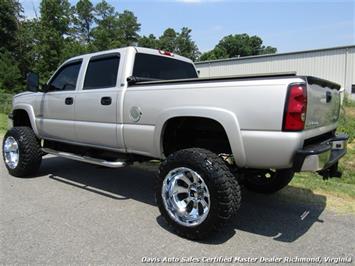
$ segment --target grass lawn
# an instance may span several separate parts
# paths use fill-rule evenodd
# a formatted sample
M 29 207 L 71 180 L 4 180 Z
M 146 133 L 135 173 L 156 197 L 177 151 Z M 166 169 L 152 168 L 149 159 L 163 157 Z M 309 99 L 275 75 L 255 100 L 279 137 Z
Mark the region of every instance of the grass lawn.
M 346 104 L 341 113 L 341 117 L 338 129 L 339 132 L 346 132 L 350 137 L 350 141 L 348 145 L 348 153 L 340 162 L 340 168 L 343 172 L 342 178 L 334 178 L 324 181 L 321 177 L 314 173 L 304 173 L 296 174 L 289 187 L 280 193 L 286 193 L 288 198 L 295 200 L 306 201 L 312 203 L 315 197 L 309 197 L 309 193 L 305 192 L 310 190 L 315 194 L 323 195 L 327 197 L 327 205 L 329 208 L 339 212 L 350 212 L 355 213 L 355 103 L 351 102 Z M 7 128 L 7 115 L 0 113 L 0 135 L 4 135 Z
M 6 114 L 0 113 L 0 134 L 3 135 L 4 135 L 7 129 L 8 122 L 8 118 Z

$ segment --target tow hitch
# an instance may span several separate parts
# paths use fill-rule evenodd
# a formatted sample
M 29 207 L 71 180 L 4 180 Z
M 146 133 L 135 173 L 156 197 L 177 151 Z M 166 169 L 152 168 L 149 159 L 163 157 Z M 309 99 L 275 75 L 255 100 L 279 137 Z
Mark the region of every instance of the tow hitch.
M 338 162 L 326 169 L 324 169 L 320 171 L 317 173 L 323 177 L 323 180 L 328 180 L 330 178 L 341 178 L 342 174 L 342 173 L 338 168 Z

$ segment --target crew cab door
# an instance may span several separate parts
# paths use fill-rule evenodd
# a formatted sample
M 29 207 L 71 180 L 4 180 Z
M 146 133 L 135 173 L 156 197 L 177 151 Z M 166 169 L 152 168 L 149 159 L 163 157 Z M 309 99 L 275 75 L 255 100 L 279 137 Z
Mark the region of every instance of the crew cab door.
M 40 114 L 37 120 L 37 125 L 40 135 L 45 138 L 58 140 L 75 141 L 74 120 L 74 110 L 77 84 L 79 72 L 82 64 L 82 60 L 76 60 L 63 65 L 55 74 L 51 79 L 48 84 L 49 91 L 42 94 L 42 98 L 40 100 Z
M 123 148 L 122 133 L 121 135 L 122 127 L 118 121 L 119 109 L 118 107 L 120 104 L 119 100 L 122 96 L 122 91 L 119 86 L 118 81 L 119 74 L 120 56 L 119 52 L 91 57 L 88 62 L 82 88 L 76 95 L 75 116 L 75 129 L 78 142 L 90 145 L 118 149 Z

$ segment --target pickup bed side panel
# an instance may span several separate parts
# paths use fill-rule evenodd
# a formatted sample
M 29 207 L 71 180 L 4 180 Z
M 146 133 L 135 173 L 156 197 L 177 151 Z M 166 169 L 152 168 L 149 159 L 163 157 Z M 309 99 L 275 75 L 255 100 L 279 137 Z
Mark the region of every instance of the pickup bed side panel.
M 162 130 L 166 121 L 170 118 L 180 116 L 199 116 L 214 119 L 224 127 L 237 163 L 240 166 L 256 165 L 248 154 L 255 154 L 255 147 L 252 136 L 247 132 L 246 136 L 250 141 L 245 142 L 243 132 L 262 131 L 280 134 L 281 130 L 287 87 L 291 82 L 304 82 L 301 78 L 277 78 L 236 81 L 217 81 L 211 82 L 205 81 L 182 84 L 140 85 L 128 87 L 125 94 L 123 111 L 124 137 L 127 151 L 146 155 L 158 158 L 162 158 L 161 142 Z M 268 155 L 272 152 L 276 158 L 272 159 L 279 162 L 281 166 L 288 165 L 290 161 L 285 160 L 284 153 L 279 153 L 284 148 L 279 145 L 264 145 L 265 150 L 259 150 L 260 155 L 255 158 L 258 163 L 262 155 Z M 140 118 L 137 122 L 132 119 L 131 111 L 138 108 L 141 113 Z M 262 135 L 256 140 L 261 143 L 269 140 Z M 296 141 L 296 145 L 300 145 L 300 141 Z M 291 155 L 293 150 L 288 150 Z
M 271 168 L 280 169 L 288 168 L 292 167 L 294 152 L 302 146 L 303 142 L 302 135 L 297 132 L 286 132 L 264 131 L 254 131 L 244 130 L 242 133 L 242 137 L 246 152 L 246 162 L 245 166 L 252 168 L 265 169 Z

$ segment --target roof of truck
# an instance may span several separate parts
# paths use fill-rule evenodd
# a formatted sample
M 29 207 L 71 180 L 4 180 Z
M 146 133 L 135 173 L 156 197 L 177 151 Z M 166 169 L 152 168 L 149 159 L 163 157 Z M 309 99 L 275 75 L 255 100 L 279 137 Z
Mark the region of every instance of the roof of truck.
M 191 63 L 193 61 L 187 58 L 170 52 L 156 49 L 147 48 L 141 47 L 129 46 L 127 47 L 119 48 L 107 50 L 91 53 L 84 54 L 77 56 L 71 58 L 65 61 L 64 63 L 70 62 L 74 60 L 82 59 L 86 57 L 98 56 L 107 54 L 124 52 L 130 49 L 134 49 L 138 53 L 142 53 L 155 55 L 165 57 L 167 57 Z

